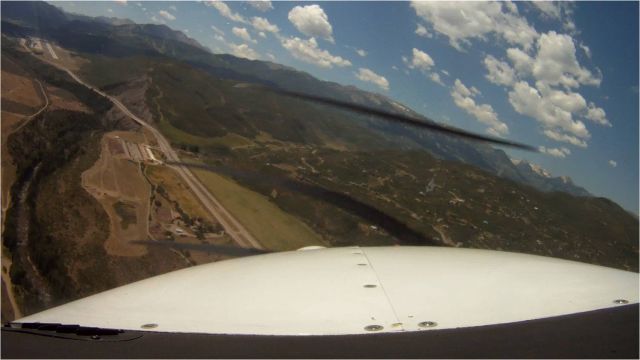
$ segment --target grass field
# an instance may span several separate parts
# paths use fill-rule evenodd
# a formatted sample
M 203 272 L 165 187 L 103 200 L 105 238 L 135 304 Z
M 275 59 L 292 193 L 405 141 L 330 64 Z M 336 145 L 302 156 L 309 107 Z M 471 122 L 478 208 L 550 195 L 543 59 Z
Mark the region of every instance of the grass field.
M 254 143 L 250 140 L 237 134 L 229 133 L 223 136 L 215 137 L 203 137 L 194 135 L 179 129 L 170 124 L 162 115 L 159 124 L 159 128 L 163 134 L 169 138 L 172 142 L 180 144 L 190 145 L 194 145 L 202 147 L 212 147 L 222 145 L 231 148 L 249 146 Z
M 250 231 L 265 248 L 278 251 L 298 249 L 305 246 L 318 245 L 324 245 L 322 238 L 306 225 L 295 217 L 285 212 L 268 200 L 268 198 L 256 192 L 249 190 L 226 178 L 211 172 L 200 170 L 193 170 L 194 173 L 202 182 L 223 205 L 230 212 Z
M 172 200 L 176 201 L 185 212 L 191 217 L 200 217 L 204 219 L 213 220 L 207 211 L 203 207 L 198 200 L 182 182 L 174 170 L 164 166 L 150 166 L 152 165 L 146 167 L 145 172 L 148 178 L 153 184 L 162 186 Z

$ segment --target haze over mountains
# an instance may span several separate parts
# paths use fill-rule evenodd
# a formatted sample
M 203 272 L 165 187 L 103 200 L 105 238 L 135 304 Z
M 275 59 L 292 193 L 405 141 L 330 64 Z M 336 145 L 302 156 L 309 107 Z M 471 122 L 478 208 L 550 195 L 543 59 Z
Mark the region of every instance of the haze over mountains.
M 288 90 L 328 97 L 394 112 L 401 112 L 429 121 L 433 121 L 383 95 L 363 91 L 357 88 L 319 80 L 306 73 L 267 61 L 249 60 L 229 55 L 214 55 L 197 42 L 179 31 L 175 31 L 164 25 L 144 24 L 135 24 L 127 20 L 111 18 L 94 18 L 66 13 L 44 2 L 22 2 L 3 7 L 3 31 L 26 31 L 25 26 L 37 29 L 40 36 L 51 38 L 65 47 L 88 52 L 102 51 L 106 55 L 119 56 L 140 54 L 171 56 L 202 68 L 220 78 L 258 82 L 277 86 Z M 532 186 L 543 191 L 560 191 L 580 196 L 590 196 L 589 192 L 577 185 L 568 177 L 545 176 L 525 166 L 516 166 L 503 151 L 489 146 L 458 140 L 437 134 L 418 133 L 401 125 L 384 123 L 373 119 L 366 119 L 370 128 L 406 139 L 431 152 L 436 157 L 468 163 L 500 176 Z

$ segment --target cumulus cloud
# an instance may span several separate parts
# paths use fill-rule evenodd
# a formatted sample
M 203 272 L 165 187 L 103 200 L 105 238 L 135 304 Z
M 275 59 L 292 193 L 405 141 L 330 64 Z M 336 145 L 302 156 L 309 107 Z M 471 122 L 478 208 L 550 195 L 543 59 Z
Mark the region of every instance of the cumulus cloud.
M 608 163 L 610 166 L 614 168 L 617 167 L 617 162 L 614 160 L 609 160 Z
M 487 40 L 487 35 L 493 35 L 504 40 L 509 43 L 519 45 L 528 50 L 538 36 L 536 29 L 529 25 L 526 19 L 518 15 L 512 4 L 497 2 L 455 2 L 433 1 L 412 1 L 411 6 L 419 17 L 430 24 L 435 31 L 446 36 L 453 47 L 461 51 L 463 50 L 463 44 L 469 44 L 471 39 Z
M 288 17 L 289 21 L 295 26 L 298 31 L 310 37 L 319 38 L 332 42 L 334 42 L 332 35 L 332 27 L 324 10 L 319 5 L 315 5 L 300 6 L 296 6 L 289 12 Z
M 438 73 L 434 72 L 432 72 L 429 76 L 430 79 L 434 82 L 440 85 L 445 86 L 445 85 L 442 81 Z
M 532 63 L 531 72 L 536 79 L 550 85 L 561 85 L 568 88 L 576 88 L 582 85 L 594 85 L 599 86 L 601 81 L 600 77 L 593 74 L 587 69 L 580 66 L 576 57 L 576 50 L 574 42 L 571 36 L 564 34 L 558 34 L 554 31 L 549 32 L 541 35 L 537 42 L 537 55 L 535 59 Z
M 601 108 L 597 107 L 594 103 L 590 102 L 587 110 L 587 114 L 585 117 L 590 120 L 601 125 L 607 126 L 611 127 L 612 125 L 606 117 L 606 112 Z
M 537 120 L 545 129 L 553 129 L 557 132 L 560 130 L 583 139 L 588 139 L 590 135 L 584 123 L 578 120 L 574 120 L 571 112 L 561 108 L 554 104 L 549 97 L 543 97 L 537 89 L 532 87 L 526 81 L 518 81 L 508 95 L 509 101 L 513 107 L 518 113 L 529 116 Z
M 429 70 L 435 63 L 431 57 L 425 52 L 415 48 L 412 48 L 412 57 L 410 61 L 407 57 L 403 57 L 403 61 L 409 68 L 414 69 L 425 71 Z
M 432 38 L 433 36 L 426 28 L 426 27 L 420 24 L 417 24 L 417 27 L 415 31 L 415 34 L 419 36 L 428 38 Z
M 577 88 L 583 85 L 592 85 L 599 86 L 601 79 L 600 74 L 595 75 L 590 71 L 580 65 L 576 57 L 576 48 L 572 37 L 565 34 L 558 34 L 554 31 L 549 32 L 541 35 L 537 42 L 536 53 L 533 57 L 521 50 L 516 48 L 509 48 L 507 51 L 507 56 L 520 76 L 532 76 L 536 81 L 548 86 L 562 86 L 566 88 Z
M 383 76 L 377 74 L 371 70 L 366 68 L 359 68 L 358 73 L 357 71 L 356 76 L 359 80 L 372 83 L 384 90 L 389 90 L 389 83 L 387 79 Z
M 355 49 L 356 53 L 360 56 L 362 57 L 366 57 L 368 53 L 366 53 L 368 52 L 362 49 Z
M 308 40 L 301 39 L 297 37 L 293 37 L 289 38 L 281 38 L 281 45 L 288 50 L 291 55 L 300 60 L 306 62 L 325 68 L 331 68 L 334 66 L 342 67 L 351 66 L 351 62 L 339 56 L 334 56 L 326 50 L 320 49 L 315 38 L 311 38 Z
M 484 60 L 484 64 L 489 73 L 485 77 L 491 82 L 495 84 L 502 85 L 512 85 L 516 80 L 514 71 L 508 63 L 501 61 L 497 59 L 491 55 L 487 55 Z
M 506 63 L 498 61 L 490 55 L 485 58 L 485 66 L 488 70 L 487 79 L 494 83 L 511 87 L 508 96 L 509 101 L 516 112 L 531 117 L 540 124 L 544 135 L 551 139 L 585 148 L 590 135 L 585 124 L 585 120 L 604 126 L 611 126 L 604 110 L 593 103 L 587 101 L 577 90 L 584 85 L 598 86 L 602 80 L 598 69 L 596 74 L 581 66 L 577 59 L 575 42 L 571 36 L 550 31 L 538 37 L 534 51 L 530 54 L 518 48 L 508 48 L 506 54 L 513 67 Z
M 539 149 L 540 152 L 543 153 L 559 158 L 564 158 L 572 153 L 570 150 L 564 147 L 558 148 L 547 148 L 543 146 L 540 146 Z
M 232 11 L 227 4 L 221 1 L 216 0 L 205 2 L 205 4 L 214 8 L 223 16 L 231 20 L 236 22 L 247 23 L 247 20 L 241 15 Z
M 239 44 L 241 45 L 233 44 L 228 44 L 231 50 L 232 54 L 238 57 L 246 58 L 251 60 L 255 60 L 260 58 L 260 55 L 253 49 L 246 44 Z
M 530 4 L 534 5 L 543 15 L 549 18 L 557 19 L 561 19 L 561 8 L 559 4 L 551 1 L 532 1 Z
M 451 91 L 451 95 L 456 105 L 457 106 L 476 118 L 480 122 L 488 126 L 487 132 L 495 136 L 503 136 L 509 133 L 508 126 L 503 122 L 499 120 L 497 115 L 490 104 L 477 104 L 474 98 L 480 92 L 476 89 L 467 87 L 458 79 L 456 79 Z
M 273 9 L 273 6 L 271 1 L 267 0 L 251 0 L 253 1 L 248 1 L 249 5 L 253 7 L 255 9 L 262 12 L 266 12 Z
M 167 11 L 163 10 L 158 11 L 159 15 L 168 20 L 172 21 L 176 19 L 176 17 Z
M 257 43 L 257 41 L 252 38 L 251 37 L 247 29 L 245 28 L 233 27 L 232 29 L 232 33 L 238 37 L 248 42 Z
M 265 32 L 270 32 L 275 34 L 279 32 L 279 30 L 278 26 L 270 23 L 267 19 L 260 17 L 253 17 L 251 21 L 252 26 L 258 31 Z

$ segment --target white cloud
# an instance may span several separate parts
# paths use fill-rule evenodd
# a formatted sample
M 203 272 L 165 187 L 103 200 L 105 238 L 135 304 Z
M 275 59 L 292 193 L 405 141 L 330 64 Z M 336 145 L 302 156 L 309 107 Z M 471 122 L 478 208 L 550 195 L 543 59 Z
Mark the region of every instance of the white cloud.
M 561 8 L 558 3 L 555 3 L 551 1 L 532 1 L 530 4 L 534 5 L 537 9 L 541 11 L 544 16 L 555 19 L 560 19 L 562 14 L 561 13 Z
M 274 55 L 270 53 L 265 54 L 268 56 L 266 57 L 272 61 L 276 61 L 276 59 L 275 55 Z
M 248 42 L 257 43 L 257 41 L 251 38 L 250 34 L 249 33 L 246 28 L 233 27 L 232 29 L 232 33 L 238 37 Z
M 258 31 L 258 35 L 263 38 L 266 38 L 267 36 L 264 32 L 260 31 L 259 33 Z
M 368 53 L 366 53 L 368 52 L 362 49 L 355 49 L 356 53 L 360 56 L 362 57 L 366 57 Z
M 444 75 L 449 76 L 450 76 L 449 72 L 446 70 L 442 69 L 440 70 Z
M 564 147 L 558 148 L 547 148 L 543 146 L 540 146 L 539 149 L 540 152 L 543 153 L 559 158 L 564 158 L 572 153 L 570 150 Z
M 172 9 L 172 10 L 177 12 L 177 10 L 176 6 L 172 5 L 168 7 L 171 9 Z
M 424 71 L 428 70 L 436 64 L 431 57 L 425 52 L 415 48 L 412 48 L 412 58 L 410 61 L 405 57 L 403 57 L 403 60 L 408 67 L 412 69 L 416 69 Z
M 110 8 L 109 8 L 106 10 L 110 13 L 113 13 L 113 10 Z
M 484 76 L 491 82 L 495 84 L 502 85 L 510 85 L 514 84 L 515 80 L 515 72 L 508 63 L 501 61 L 497 59 L 491 55 L 487 55 L 484 60 L 484 64 L 488 71 L 488 74 Z
M 582 95 L 575 90 L 583 85 L 599 85 L 602 77 L 598 68 L 596 75 L 580 65 L 577 59 L 575 42 L 571 36 L 550 31 L 541 35 L 537 41 L 534 54 L 530 55 L 520 49 L 514 48 L 507 49 L 507 56 L 513 65 L 515 72 L 513 87 L 508 93 L 510 103 L 518 113 L 531 117 L 540 123 L 545 136 L 556 141 L 568 143 L 580 147 L 586 147 L 590 134 L 584 122 L 584 118 L 602 126 L 612 126 L 606 117 L 606 112 L 592 103 L 588 103 Z M 535 87 L 526 81 L 518 81 L 518 79 L 531 79 Z M 504 85 L 509 85 L 505 80 Z
M 532 64 L 531 72 L 536 79 L 550 85 L 561 85 L 568 88 L 576 88 L 582 85 L 600 85 L 601 78 L 593 75 L 590 71 L 582 67 L 578 62 L 576 56 L 576 49 L 572 37 L 565 34 L 558 34 L 554 31 L 549 32 L 541 35 L 537 43 L 537 55 Z
M 564 30 L 573 35 L 579 34 L 573 19 L 573 10 L 574 6 L 573 2 L 567 1 L 532 1 L 531 4 L 540 11 L 543 19 L 556 21 L 561 23 Z
M 267 19 L 260 17 L 253 17 L 251 21 L 252 26 L 257 30 L 263 32 L 270 32 L 275 34 L 279 32 L 279 28 L 275 25 L 270 23 Z
M 578 147 L 585 148 L 588 146 L 585 140 L 582 140 L 575 136 L 570 135 L 553 130 L 549 129 L 543 131 L 544 135 L 551 139 L 559 142 L 563 142 L 571 144 Z
M 559 107 L 548 97 L 543 97 L 538 90 L 532 87 L 526 81 L 520 81 L 515 84 L 513 88 L 509 93 L 509 100 L 514 109 L 521 114 L 529 116 L 540 122 L 545 129 L 553 129 L 556 133 L 561 134 L 557 131 L 563 131 L 582 139 L 588 139 L 590 135 L 584 123 L 578 120 L 574 120 L 571 112 Z
M 581 42 L 579 45 L 580 47 L 583 51 L 587 57 L 588 58 L 590 59 L 591 57 L 591 51 L 589 47 L 583 43 Z
M 519 49 L 515 48 L 511 48 L 507 50 L 507 56 L 513 64 L 515 69 L 520 77 L 532 76 L 537 81 L 549 86 L 558 85 L 568 88 L 577 88 L 581 85 L 592 85 L 599 86 L 601 80 L 601 76 L 597 76 L 581 66 L 576 57 L 576 49 L 572 37 L 565 34 L 557 34 L 554 30 L 542 35 L 538 39 L 536 48 L 537 52 L 534 57 L 531 56 Z
M 597 107 L 594 103 L 589 103 L 586 116 L 585 117 L 590 120 L 601 125 L 612 127 L 612 124 L 607 120 L 605 111 L 601 108 Z
M 334 42 L 332 35 L 332 26 L 329 22 L 328 17 L 322 8 L 318 5 L 314 5 L 300 6 L 296 6 L 289 12 L 288 17 L 289 21 L 302 33 L 308 36 L 313 37 L 321 38 L 331 42 Z
M 614 160 L 609 160 L 608 163 L 610 166 L 614 168 L 617 167 L 617 162 Z
M 438 73 L 436 72 L 432 72 L 429 76 L 430 79 L 434 82 L 440 85 L 445 86 L 445 85 L 442 81 Z
M 419 36 L 428 38 L 432 38 L 433 36 L 426 28 L 426 27 L 420 24 L 417 24 L 417 29 L 416 27 L 415 34 L 417 34 Z
M 516 48 L 508 48 L 507 51 L 507 57 L 508 57 L 519 74 L 526 75 L 530 74 L 532 70 L 533 66 L 533 59 L 526 53 L 520 49 Z
M 504 3 L 505 6 L 508 11 L 514 14 L 518 14 L 518 9 L 515 3 L 511 1 L 507 0 Z
M 217 27 L 213 25 L 211 25 L 211 29 L 216 33 L 219 35 L 224 36 L 225 34 L 222 30 Z
M 267 0 L 251 0 L 253 1 L 248 1 L 249 5 L 253 7 L 255 9 L 262 12 L 266 12 L 273 9 L 273 6 L 271 1 Z
M 574 21 L 570 19 L 567 19 L 563 25 L 563 29 L 572 34 L 580 33 L 578 32 Z
M 232 54 L 238 57 L 246 58 L 251 60 L 255 60 L 260 58 L 260 55 L 246 44 L 239 44 L 241 45 L 233 44 L 228 44 L 231 50 Z
M 159 15 L 168 20 L 172 21 L 176 19 L 176 17 L 167 11 L 163 10 L 158 11 Z
M 384 90 L 389 90 L 389 83 L 385 77 L 377 74 L 371 70 L 366 68 L 359 68 L 358 73 L 357 71 L 356 76 L 359 80 L 372 83 Z
M 399 69 L 396 65 L 392 65 L 392 69 L 396 71 L 400 70 Z
M 519 45 L 528 50 L 538 36 L 535 29 L 529 25 L 526 19 L 514 12 L 513 4 L 497 2 L 476 2 L 412 1 L 411 6 L 419 17 L 431 24 L 435 31 L 448 37 L 451 45 L 458 50 L 463 50 L 462 44 L 469 43 L 471 39 L 487 40 L 487 35 L 494 35 L 510 43 Z
M 247 20 L 241 15 L 232 11 L 226 3 L 216 0 L 208 1 L 204 3 L 214 8 L 223 16 L 231 20 L 236 22 L 247 23 Z
M 490 104 L 477 104 L 473 98 L 475 95 L 480 94 L 478 90 L 474 88 L 470 89 L 463 84 L 459 79 L 456 79 L 451 91 L 451 95 L 456 105 L 457 106 L 476 118 L 480 122 L 488 126 L 487 132 L 493 135 L 502 136 L 509 133 L 508 126 L 503 122 L 499 120 L 497 115 Z
M 282 46 L 290 52 L 297 59 L 326 68 L 331 68 L 335 65 L 340 67 L 351 66 L 351 62 L 339 56 L 334 56 L 327 51 L 319 48 L 315 38 L 311 38 L 308 40 L 301 39 L 296 37 L 290 38 L 282 38 L 281 41 Z

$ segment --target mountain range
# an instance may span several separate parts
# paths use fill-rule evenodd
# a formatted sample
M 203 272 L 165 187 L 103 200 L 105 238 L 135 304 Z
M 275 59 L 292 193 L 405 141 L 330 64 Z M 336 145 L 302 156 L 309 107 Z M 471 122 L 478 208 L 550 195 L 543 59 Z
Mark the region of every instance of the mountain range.
M 2 4 L 2 32 L 32 35 L 50 39 L 69 49 L 118 57 L 139 55 L 174 58 L 186 62 L 219 78 L 261 83 L 297 92 L 337 99 L 387 111 L 401 113 L 419 118 L 427 122 L 434 121 L 383 95 L 364 91 L 352 86 L 346 86 L 333 82 L 319 80 L 307 73 L 268 61 L 250 60 L 226 54 L 214 54 L 195 40 L 164 25 L 146 24 L 137 24 L 125 19 L 101 17 L 95 18 L 67 13 L 45 2 L 10 2 Z M 458 161 L 476 166 L 495 175 L 519 182 L 547 192 L 560 191 L 579 196 L 592 196 L 589 192 L 576 184 L 568 177 L 552 177 L 547 173 L 535 170 L 535 166 L 524 161 L 517 163 L 512 162 L 504 151 L 485 145 L 427 132 L 418 132 L 404 125 L 392 124 L 370 117 L 360 117 L 370 129 L 386 137 L 392 136 L 403 140 L 407 143 L 425 149 L 440 159 Z

